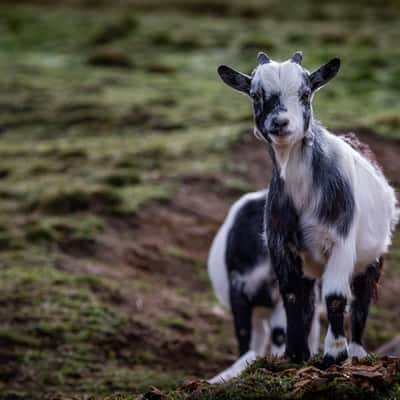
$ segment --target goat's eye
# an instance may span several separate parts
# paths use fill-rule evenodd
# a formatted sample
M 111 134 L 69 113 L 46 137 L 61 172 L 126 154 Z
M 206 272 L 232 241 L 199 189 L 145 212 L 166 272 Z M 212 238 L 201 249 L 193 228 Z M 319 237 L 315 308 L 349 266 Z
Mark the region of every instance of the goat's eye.
M 301 101 L 303 102 L 305 102 L 309 101 L 310 97 L 310 93 L 311 95 L 310 91 L 307 91 L 303 92 L 303 93 L 301 97 Z
M 257 100 L 261 98 L 261 94 L 259 90 L 254 90 L 254 89 L 250 91 L 250 96 L 253 100 Z

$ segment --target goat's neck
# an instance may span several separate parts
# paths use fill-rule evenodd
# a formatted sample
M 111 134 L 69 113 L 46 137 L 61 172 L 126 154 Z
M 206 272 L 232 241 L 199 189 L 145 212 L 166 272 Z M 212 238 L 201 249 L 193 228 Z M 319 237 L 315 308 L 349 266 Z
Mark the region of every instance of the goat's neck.
M 304 157 L 304 146 L 308 145 L 302 140 L 296 143 L 284 146 L 273 146 L 273 155 L 275 167 L 281 178 L 286 181 L 291 175 L 289 171 L 292 169 L 291 166 L 296 164 L 300 166 L 299 164 L 305 162 Z
M 315 130 L 307 132 L 307 137 L 291 146 L 281 147 L 272 147 L 272 154 L 273 160 L 275 167 L 275 173 L 278 173 L 280 177 L 284 182 L 285 190 L 291 197 L 297 209 L 300 210 L 312 205 L 309 200 L 312 189 L 312 156 L 314 140 L 321 141 L 320 132 L 317 126 Z
M 296 175 L 299 179 L 303 178 L 297 174 L 292 175 L 288 170 L 292 170 L 291 165 L 295 170 L 298 166 L 301 170 L 302 166 L 306 167 L 310 172 L 311 166 L 303 165 L 308 163 L 312 160 L 310 156 L 312 151 L 313 141 L 321 139 L 321 128 L 318 122 L 312 120 L 308 131 L 303 139 L 295 143 L 283 146 L 272 145 L 272 156 L 274 165 L 281 178 L 285 180 L 292 178 L 296 178 Z

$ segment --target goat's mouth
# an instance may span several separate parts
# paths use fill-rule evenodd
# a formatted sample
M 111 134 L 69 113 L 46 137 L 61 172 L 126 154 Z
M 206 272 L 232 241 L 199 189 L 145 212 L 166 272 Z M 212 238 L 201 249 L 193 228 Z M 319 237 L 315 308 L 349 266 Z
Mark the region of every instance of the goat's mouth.
M 285 144 L 291 141 L 291 137 L 293 132 L 288 130 L 284 130 L 277 132 L 278 131 L 270 132 L 269 135 L 268 135 L 272 142 L 276 144 Z
M 281 145 L 289 144 L 291 142 L 292 138 L 292 131 L 286 129 L 278 132 L 276 131 L 260 131 L 256 126 L 254 129 L 254 135 L 260 140 L 272 143 L 272 144 Z

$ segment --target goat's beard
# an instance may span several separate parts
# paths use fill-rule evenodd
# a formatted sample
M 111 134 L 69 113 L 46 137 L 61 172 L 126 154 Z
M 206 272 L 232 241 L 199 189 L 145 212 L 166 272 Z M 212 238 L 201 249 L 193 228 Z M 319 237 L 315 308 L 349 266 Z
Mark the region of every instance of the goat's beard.
M 260 140 L 268 143 L 271 143 L 271 140 L 266 138 L 258 129 L 255 125 L 254 128 L 253 132 L 255 137 Z

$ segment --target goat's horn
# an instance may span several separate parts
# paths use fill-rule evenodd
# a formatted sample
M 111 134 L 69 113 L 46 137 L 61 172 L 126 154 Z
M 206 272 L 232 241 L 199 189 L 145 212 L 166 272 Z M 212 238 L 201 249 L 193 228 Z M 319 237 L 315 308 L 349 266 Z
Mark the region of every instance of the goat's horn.
M 257 60 L 259 65 L 266 64 L 271 62 L 271 60 L 266 53 L 262 52 L 259 52 L 257 58 Z
M 299 64 L 301 64 L 302 60 L 302 53 L 301 51 L 297 51 L 292 55 L 291 60 L 293 62 Z

